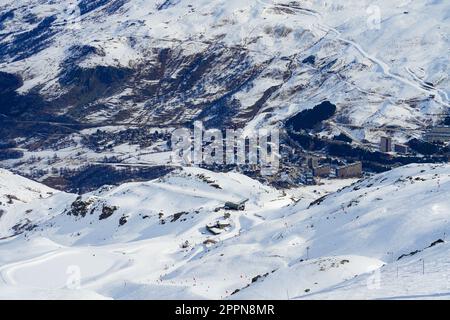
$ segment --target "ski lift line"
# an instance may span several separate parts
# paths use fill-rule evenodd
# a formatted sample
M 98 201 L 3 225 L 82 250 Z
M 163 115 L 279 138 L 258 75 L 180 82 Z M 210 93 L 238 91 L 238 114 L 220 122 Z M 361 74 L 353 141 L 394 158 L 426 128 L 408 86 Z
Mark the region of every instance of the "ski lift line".
M 82 126 L 86 127 L 85 129 L 101 127 L 110 126 L 146 126 L 146 124 L 141 122 L 116 122 L 100 123 L 102 124 L 96 123 L 72 123 L 54 122 L 50 121 L 28 120 L 22 120 L 6 119 L 4 120 L 0 120 L 1 121 L 11 122 L 18 123 L 22 123 L 27 124 L 25 123 L 34 124 L 45 124 L 64 127 L 71 127 Z M 74 129 L 71 130 L 79 131 L 80 130 Z
M 329 124 L 335 128 L 345 133 L 347 136 L 351 137 L 354 142 L 360 146 L 364 146 L 364 145 L 360 140 L 355 137 L 354 136 L 351 132 L 347 131 L 349 130 L 343 126 L 340 125 L 334 122 L 330 121 Z
M 186 39 L 164 38 L 152 37 L 148 36 L 149 40 L 165 42 L 174 43 L 178 43 L 178 47 L 182 47 L 183 45 L 196 44 L 200 44 L 210 46 L 216 46 L 227 49 L 228 48 L 239 49 L 243 49 L 248 52 L 256 53 L 267 57 L 269 58 L 273 58 L 273 56 L 267 53 L 261 51 L 249 49 L 244 46 L 239 44 L 235 44 L 230 46 L 226 46 L 222 41 L 206 40 L 192 39 L 190 38 Z M 89 43 L 95 43 L 97 42 L 96 38 Z
M 419 132 L 423 130 L 419 129 L 405 128 L 391 128 L 372 126 L 365 126 L 353 125 L 345 123 L 338 123 L 334 122 L 333 124 L 339 126 L 345 127 L 353 129 L 364 129 L 376 131 L 377 130 L 399 131 L 415 131 Z
M 171 164 L 170 165 L 153 163 L 112 163 L 96 161 L 89 161 L 88 159 L 87 163 L 97 165 L 107 166 L 122 167 L 139 167 L 150 168 L 164 166 L 168 166 L 176 168 L 181 168 L 182 166 L 181 165 Z M 82 162 L 85 163 L 87 162 Z
M 7 119 L 6 121 L 17 123 L 39 124 L 43 124 L 58 127 L 69 130 L 73 134 L 77 134 L 82 137 L 87 138 L 89 136 L 80 132 L 85 129 L 96 128 L 107 126 L 119 126 L 117 127 L 123 126 L 136 127 L 141 128 L 147 126 L 142 123 L 114 123 L 102 124 L 80 123 L 59 123 L 57 122 L 24 120 L 23 121 L 19 120 Z M 47 137 L 52 136 L 64 136 L 64 134 L 60 134 L 48 132 L 46 135 Z M 78 126 L 85 126 L 84 128 L 78 129 L 72 128 Z M 42 136 L 45 136 L 45 133 L 41 133 Z M 0 122 L 5 121 L 5 120 L 0 120 Z

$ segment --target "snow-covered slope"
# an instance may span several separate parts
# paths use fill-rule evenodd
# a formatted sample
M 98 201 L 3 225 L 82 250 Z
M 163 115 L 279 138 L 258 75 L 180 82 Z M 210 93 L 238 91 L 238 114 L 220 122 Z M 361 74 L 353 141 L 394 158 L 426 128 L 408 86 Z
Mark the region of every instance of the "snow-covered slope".
M 223 208 L 226 202 L 238 202 L 249 199 L 246 205 L 248 210 L 259 210 L 272 204 L 289 203 L 288 197 L 273 189 L 240 174 L 220 174 L 194 168 L 186 168 L 157 180 L 144 183 L 129 183 L 116 187 L 105 187 L 95 192 L 78 197 L 75 201 L 64 208 L 63 213 L 46 222 L 43 235 L 48 236 L 55 240 L 69 244 L 118 243 L 157 237 L 171 237 L 175 235 L 182 235 L 182 239 L 177 237 L 173 239 L 177 247 L 181 244 L 181 240 L 198 243 L 207 239 L 206 225 L 213 224 L 220 221 L 229 226 L 229 231 L 218 237 L 219 239 L 233 236 L 242 228 L 241 221 L 224 217 L 225 212 Z M 251 226 L 261 220 L 250 217 L 244 222 Z M 66 234 L 72 234 L 72 238 L 68 239 Z
M 442 287 L 436 279 L 447 279 L 448 245 L 445 241 L 450 227 L 449 220 L 449 210 L 450 173 L 448 165 L 411 165 L 362 181 L 314 202 L 309 209 L 289 217 L 285 223 L 290 227 L 282 229 L 280 221 L 278 231 L 287 239 L 301 234 L 304 242 L 299 250 L 302 254 L 298 258 L 263 281 L 237 295 L 238 298 L 247 298 L 259 292 L 270 292 L 264 298 L 284 298 L 287 290 L 291 298 L 360 298 L 419 297 L 421 294 L 438 297 L 437 293 L 442 293 Z M 429 284 L 422 276 L 422 259 L 425 259 L 425 270 L 428 274 Z M 292 275 L 305 274 L 305 278 L 298 282 L 290 281 Z M 416 282 L 421 284 L 413 286 L 407 282 Z M 276 230 L 270 229 L 267 233 L 272 234 Z M 306 256 L 313 260 L 304 262 Z M 345 291 L 345 296 L 340 294 L 341 290 Z M 359 278 L 360 273 L 368 274 Z M 396 276 L 398 266 L 399 276 Z
M 337 106 L 337 112 L 319 134 L 330 137 L 344 133 L 358 142 L 377 143 L 380 135 L 386 135 L 386 126 L 400 143 L 421 136 L 426 128 L 442 120 L 449 107 L 449 7 L 447 1 L 329 1 L 195 0 L 178 1 L 144 0 L 46 1 L 28 0 L 8 1 L 0 1 L 0 85 L 0 133 L 5 140 L 14 139 L 18 149 L 9 150 L 1 166 L 26 174 L 33 172 L 35 179 L 58 179 L 65 168 L 77 170 L 88 164 L 95 164 L 107 157 L 115 157 L 122 163 L 134 165 L 167 165 L 167 152 L 162 139 L 152 141 L 144 134 L 132 132 L 143 126 L 168 130 L 181 125 L 191 127 L 194 120 L 203 120 L 208 127 L 224 128 L 245 127 L 249 131 L 257 127 L 283 126 L 285 120 L 326 100 Z M 64 186 L 64 190 L 77 190 L 80 186 Z M 94 135 L 97 128 L 110 133 Z
M 18 202 L 25 203 L 31 202 L 36 199 L 47 198 L 57 191 L 43 185 L 22 177 L 14 174 L 4 169 L 0 169 L 0 201 L 3 206 L 12 205 Z
M 36 227 L 21 234 L 0 241 L 0 297 L 58 298 L 173 299 L 198 298 L 237 299 L 359 298 L 445 297 L 444 283 L 438 280 L 448 278 L 448 245 L 445 238 L 449 228 L 450 165 L 412 165 L 359 181 L 338 181 L 321 186 L 300 188 L 281 192 L 236 173 L 220 174 L 197 168 L 184 168 L 155 181 L 104 188 L 82 196 L 61 193 L 39 201 L 40 219 L 33 221 Z M 226 201 L 237 201 L 244 198 L 249 199 L 244 211 L 235 211 L 222 208 Z M 29 203 L 34 209 L 38 204 Z
M 25 228 L 31 228 L 30 219 L 36 219 L 36 213 L 31 210 L 22 208 L 39 206 L 42 200 L 59 193 L 59 191 L 50 188 L 2 169 L 0 169 L 0 238 L 4 237 L 11 233 L 15 234 L 22 232 Z
M 252 119 L 250 126 L 278 121 L 331 97 L 339 109 L 339 123 L 374 128 L 388 124 L 417 130 L 437 117 L 429 115 L 441 112 L 448 104 L 449 80 L 448 57 L 449 43 L 448 4 L 444 1 L 355 1 L 243 1 L 203 0 L 199 1 L 111 0 L 81 1 L 69 4 L 65 1 L 20 1 L 1 3 L 0 67 L 6 72 L 19 75 L 24 79 L 17 89 L 21 94 L 36 89 L 57 108 L 57 113 L 85 122 L 99 123 L 108 120 L 127 122 L 155 121 L 159 125 L 170 123 L 183 123 L 199 118 L 219 123 L 230 121 L 242 124 Z M 83 100 L 75 94 L 85 89 Z M 85 88 L 86 80 L 93 85 Z

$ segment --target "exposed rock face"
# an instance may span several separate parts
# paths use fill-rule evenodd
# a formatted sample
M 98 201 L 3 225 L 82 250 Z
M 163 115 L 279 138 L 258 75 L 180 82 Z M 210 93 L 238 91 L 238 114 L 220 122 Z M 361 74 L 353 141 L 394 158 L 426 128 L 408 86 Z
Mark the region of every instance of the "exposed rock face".
M 76 217 L 80 216 L 81 217 L 85 217 L 89 210 L 90 205 L 94 202 L 92 201 L 83 201 L 81 196 L 80 196 L 73 202 L 70 209 L 67 213 L 69 215 L 75 216 Z
M 99 220 L 103 220 L 108 218 L 114 214 L 114 212 L 118 210 L 118 207 L 114 206 L 110 207 L 105 205 L 102 209 L 102 212 L 99 217 Z

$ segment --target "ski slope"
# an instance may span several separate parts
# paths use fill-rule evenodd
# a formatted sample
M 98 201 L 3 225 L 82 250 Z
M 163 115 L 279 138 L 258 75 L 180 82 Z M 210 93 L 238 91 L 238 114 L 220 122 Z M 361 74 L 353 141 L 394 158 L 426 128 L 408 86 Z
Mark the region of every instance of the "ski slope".
M 20 298 L 45 299 L 336 299 L 411 299 L 422 298 L 441 299 L 447 297 L 448 262 L 448 247 L 446 236 L 450 227 L 449 217 L 450 165 L 423 165 L 408 166 L 358 181 L 328 181 L 322 186 L 300 187 L 296 189 L 279 191 L 236 173 L 215 173 L 196 168 L 184 168 L 153 181 L 104 188 L 82 196 L 60 193 L 25 204 L 14 205 L 7 215 L 21 219 L 20 215 L 13 216 L 11 212 L 32 208 L 40 213 L 29 218 L 36 227 L 13 235 L 1 217 L 0 264 L 0 297 L 10 299 Z M 223 209 L 225 201 L 237 201 L 243 198 L 249 199 L 244 212 Z M 208 231 L 207 226 L 215 226 L 217 234 Z

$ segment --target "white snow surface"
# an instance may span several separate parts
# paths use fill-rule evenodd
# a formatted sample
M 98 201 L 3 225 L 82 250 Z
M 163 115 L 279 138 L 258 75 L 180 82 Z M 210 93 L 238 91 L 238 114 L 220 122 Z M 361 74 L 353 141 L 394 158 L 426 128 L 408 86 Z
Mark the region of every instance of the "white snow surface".
M 0 220 L 0 299 L 30 298 L 35 299 L 341 299 L 386 299 L 449 298 L 449 249 L 447 241 L 450 213 L 450 165 L 421 164 L 407 166 L 357 181 L 327 181 L 324 185 L 280 191 L 264 185 L 238 173 L 215 173 L 199 168 L 182 168 L 157 180 L 106 187 L 82 196 L 60 192 L 47 195 L 47 188 L 4 171 L 0 171 L 0 181 L 15 182 L 2 187 L 1 194 L 9 194 L 14 189 L 18 198 L 27 199 L 26 203 L 12 202 Z M 233 211 L 222 208 L 225 202 L 247 199 L 245 211 Z M 22 223 L 26 220 L 33 228 L 14 233 L 13 222 Z M 29 185 L 46 194 L 41 197 L 26 196 Z M 86 204 L 84 214 L 74 214 L 72 202 Z M 216 230 L 218 234 L 209 233 L 207 226 Z

